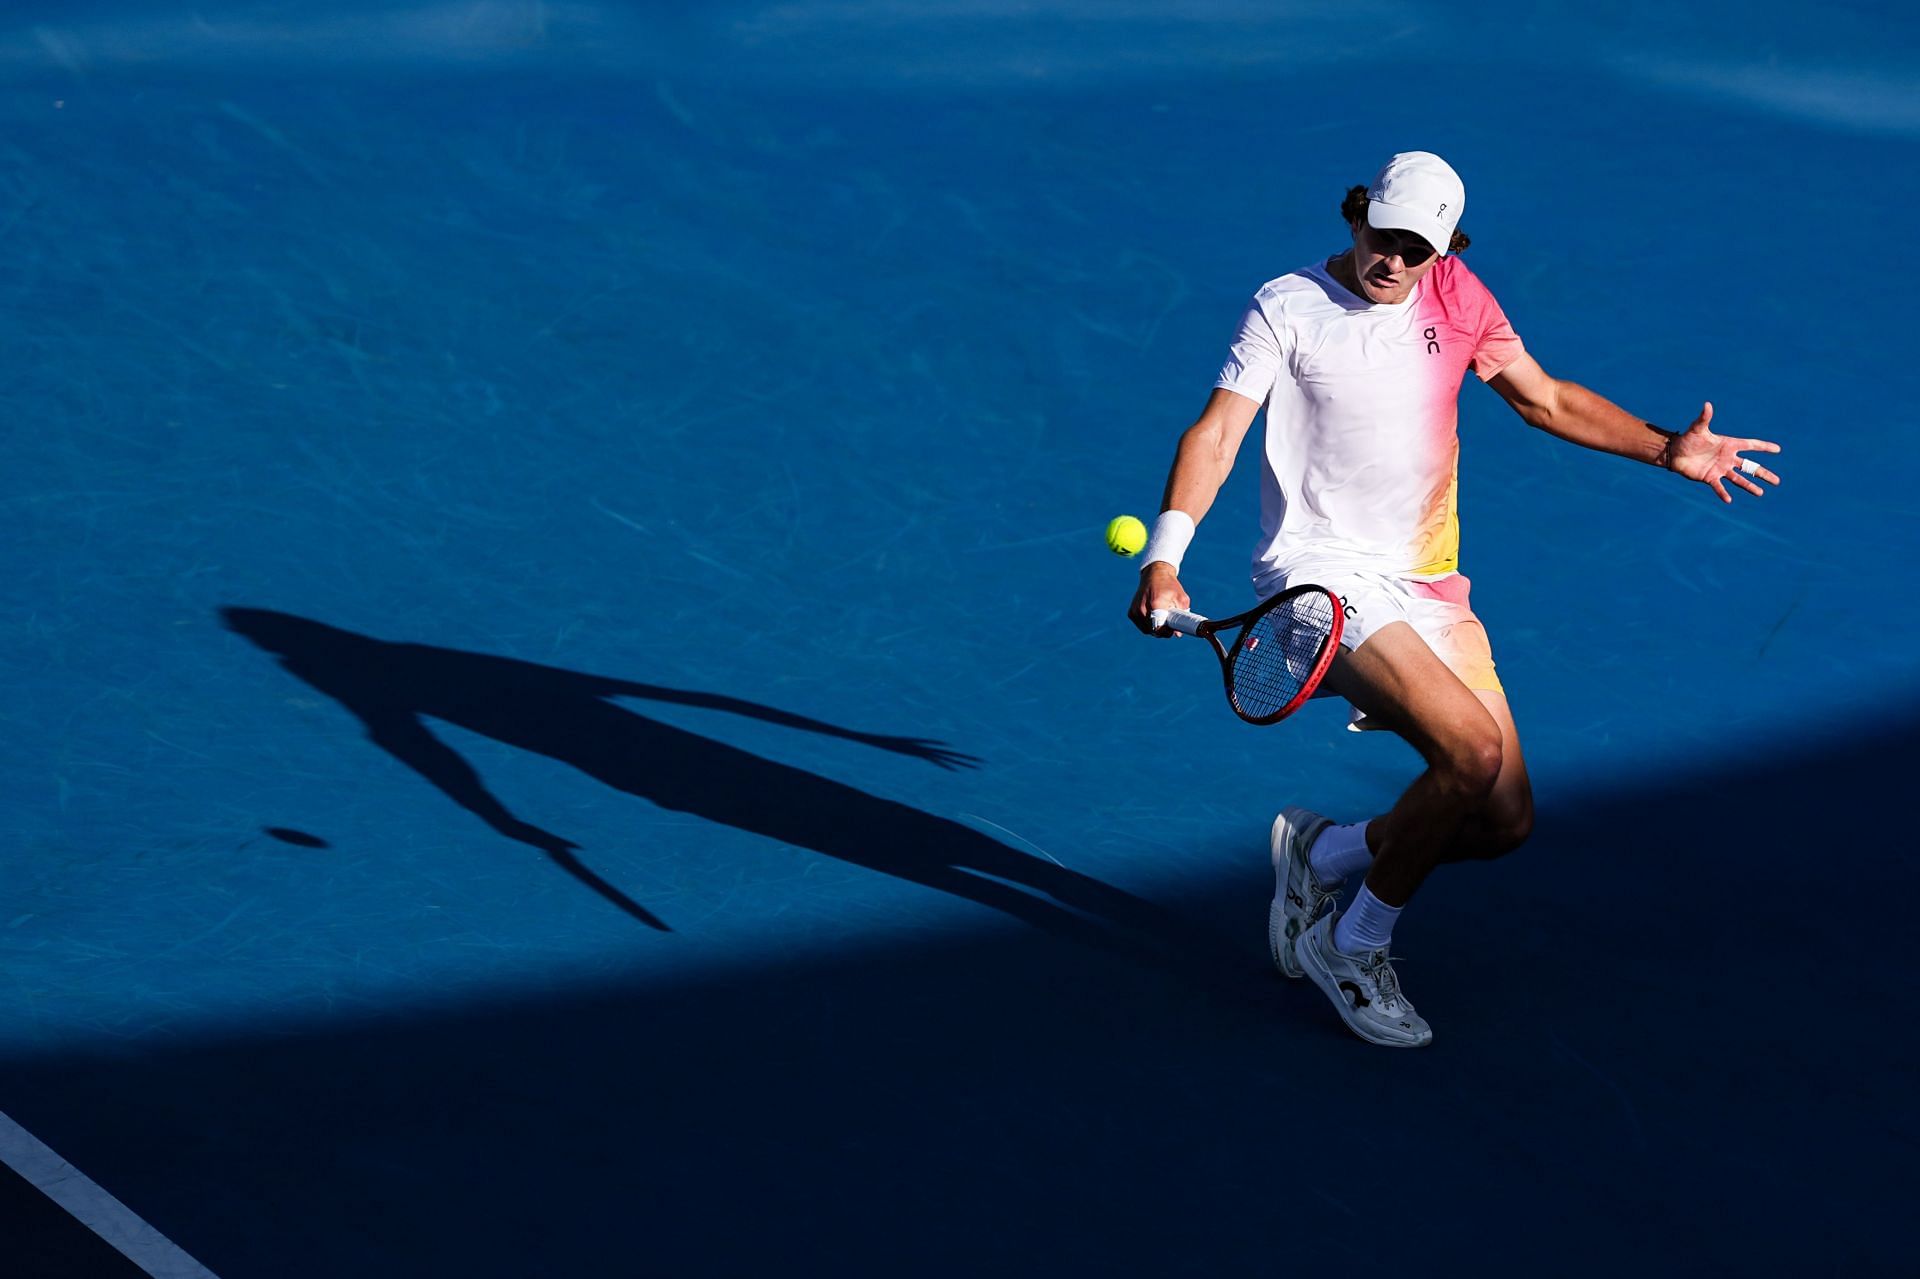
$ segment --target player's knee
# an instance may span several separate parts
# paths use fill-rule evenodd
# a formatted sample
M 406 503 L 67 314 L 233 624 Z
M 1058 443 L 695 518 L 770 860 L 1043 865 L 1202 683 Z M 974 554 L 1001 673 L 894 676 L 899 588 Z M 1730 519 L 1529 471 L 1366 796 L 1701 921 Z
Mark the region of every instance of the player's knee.
M 1502 742 L 1497 727 L 1489 733 L 1474 733 L 1465 735 L 1447 750 L 1440 770 L 1443 782 L 1464 800 L 1477 804 L 1490 795 L 1499 778 L 1504 759 Z

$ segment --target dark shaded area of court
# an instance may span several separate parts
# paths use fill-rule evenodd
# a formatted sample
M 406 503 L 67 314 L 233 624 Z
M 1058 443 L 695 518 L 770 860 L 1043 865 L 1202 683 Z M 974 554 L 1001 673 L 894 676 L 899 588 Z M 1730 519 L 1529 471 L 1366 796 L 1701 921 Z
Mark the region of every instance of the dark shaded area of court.
M 1896 1233 L 1917 1138 L 1905 1083 L 1920 1066 L 1920 1041 L 1888 1004 L 1895 974 L 1858 969 L 1840 937 L 1894 934 L 1920 881 L 1911 860 L 1882 842 L 1831 861 L 1837 812 L 1856 830 L 1889 829 L 1900 817 L 1901 762 L 1920 747 L 1920 722 L 1910 712 L 1879 733 L 1732 773 L 1697 773 L 1587 796 L 1555 813 L 1526 861 L 1437 879 L 1411 939 L 1410 979 L 1442 1028 L 1434 1050 L 1413 1060 L 1350 1041 L 1317 997 L 1273 974 L 1254 944 L 1123 961 L 1036 930 L 750 968 L 713 980 L 553 997 L 310 1033 L 223 1037 L 150 1054 L 59 1056 L 0 1068 L 10 1103 L 61 1133 L 73 1159 L 115 1168 L 114 1186 L 218 1274 L 742 1273 L 776 1266 L 847 1274 L 1176 1273 L 1338 1262 L 1383 1212 L 1426 1269 L 1527 1273 L 1900 1271 L 1907 1251 Z M 1252 866 L 1171 905 L 1188 924 L 1253 943 L 1263 884 Z M 1745 823 L 1738 862 L 1710 856 L 1729 822 Z

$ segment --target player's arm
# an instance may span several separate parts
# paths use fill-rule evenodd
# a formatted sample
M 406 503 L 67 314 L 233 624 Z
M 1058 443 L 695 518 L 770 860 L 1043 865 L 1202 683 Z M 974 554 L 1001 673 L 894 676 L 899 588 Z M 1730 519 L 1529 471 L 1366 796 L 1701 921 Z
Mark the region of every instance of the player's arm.
M 1709 428 L 1714 413 L 1710 402 L 1684 432 L 1668 432 L 1630 413 L 1579 384 L 1549 376 L 1531 356 L 1522 352 L 1488 382 L 1516 413 L 1531 425 L 1569 442 L 1669 469 L 1685 477 L 1708 485 L 1724 502 L 1733 500 L 1724 485 L 1728 480 L 1757 497 L 1763 493 L 1750 476 L 1777 486 L 1780 477 L 1767 468 L 1739 455 L 1744 451 L 1779 453 L 1780 445 L 1766 440 L 1719 436 Z
M 1249 397 L 1216 387 L 1198 419 L 1182 434 L 1163 494 L 1162 512 L 1183 512 L 1196 526 L 1205 516 L 1230 473 L 1242 442 L 1261 405 Z M 1179 582 L 1175 566 L 1164 560 L 1152 559 L 1142 567 L 1139 587 L 1129 608 L 1129 618 L 1142 632 L 1152 632 L 1149 614 L 1153 609 L 1188 609 L 1191 601 Z

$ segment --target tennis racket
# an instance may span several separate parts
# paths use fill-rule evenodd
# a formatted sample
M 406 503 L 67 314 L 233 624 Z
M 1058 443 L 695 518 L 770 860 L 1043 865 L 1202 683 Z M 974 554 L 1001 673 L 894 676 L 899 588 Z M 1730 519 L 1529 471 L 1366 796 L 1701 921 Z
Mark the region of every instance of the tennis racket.
M 1227 697 L 1236 715 L 1255 725 L 1273 724 L 1293 713 L 1313 695 L 1338 652 L 1344 615 L 1338 597 L 1325 587 L 1310 584 L 1293 587 L 1266 600 L 1250 611 L 1215 621 L 1186 610 L 1153 610 L 1149 618 L 1156 629 L 1164 627 L 1207 639 L 1221 661 Z M 1220 634 L 1235 632 L 1230 645 L 1223 645 Z

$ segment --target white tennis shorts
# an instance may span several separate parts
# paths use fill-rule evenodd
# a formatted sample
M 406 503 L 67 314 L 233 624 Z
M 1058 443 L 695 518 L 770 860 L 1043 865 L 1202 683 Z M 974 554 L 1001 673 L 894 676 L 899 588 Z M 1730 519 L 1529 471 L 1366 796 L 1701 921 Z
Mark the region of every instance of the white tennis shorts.
M 1395 622 L 1407 622 L 1443 662 L 1470 690 L 1504 692 L 1496 671 L 1487 630 L 1470 608 L 1470 579 L 1457 573 L 1435 578 L 1384 575 L 1364 572 L 1316 572 L 1310 570 L 1291 573 L 1291 584 L 1316 583 L 1333 591 L 1343 602 L 1342 648 L 1355 651 L 1381 629 Z M 1356 709 L 1355 728 L 1362 717 Z

